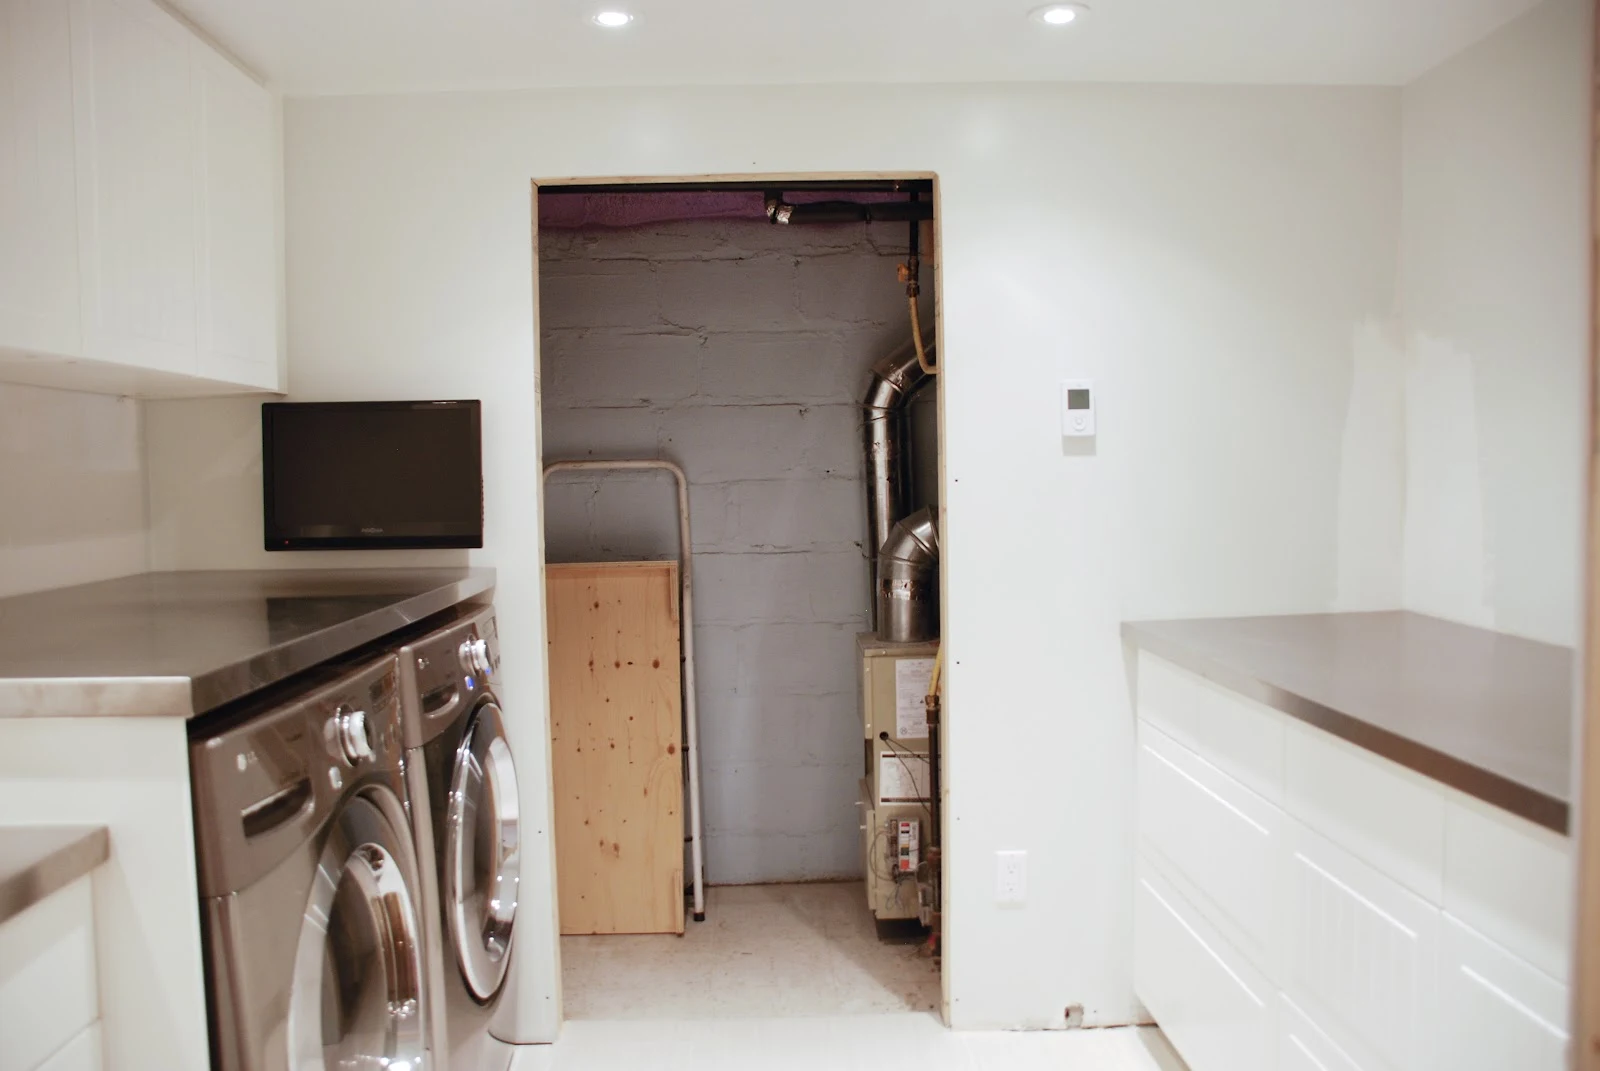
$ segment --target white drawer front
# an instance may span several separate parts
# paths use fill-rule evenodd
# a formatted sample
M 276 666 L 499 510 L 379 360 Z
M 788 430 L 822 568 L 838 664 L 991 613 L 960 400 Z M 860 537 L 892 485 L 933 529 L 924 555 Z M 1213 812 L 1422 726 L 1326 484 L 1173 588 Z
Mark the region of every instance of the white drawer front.
M 1570 973 L 1573 881 L 1569 839 L 1468 798 L 1456 796 L 1447 803 L 1444 848 L 1445 877 L 1443 903 L 1445 911 L 1561 982 L 1567 981 Z
M 1281 803 L 1283 787 L 1283 730 L 1287 717 L 1143 651 L 1138 655 L 1138 714 L 1268 800 Z
M 93 1023 L 99 1016 L 92 910 L 91 878 L 86 877 L 52 895 L 0 926 L 0 1043 L 0 1071 L 31 1071 Z
M 1284 924 L 1287 937 L 1288 970 L 1285 988 L 1289 996 L 1338 1036 L 1347 1035 L 1400 1070 L 1427 1068 L 1434 1021 L 1439 911 L 1393 881 L 1296 823 L 1291 823 Z
M 1287 996 L 1280 996 L 1279 1015 L 1279 1071 L 1376 1071 L 1371 1068 L 1364 1068 L 1335 1043 L 1320 1029 Z
M 1441 1019 L 1439 1071 L 1560 1071 L 1566 1066 L 1568 990 L 1545 974 L 1494 945 L 1447 915 L 1444 922 L 1440 985 Z
M 1145 848 L 1159 855 L 1201 895 L 1200 911 L 1226 930 L 1252 960 L 1270 969 L 1276 949 L 1277 882 L 1282 874 L 1278 861 L 1281 850 L 1282 812 L 1146 722 L 1140 722 L 1138 771 L 1139 827 Z
M 1205 924 L 1193 907 L 1141 861 L 1135 896 L 1135 984 L 1138 995 L 1193 1071 L 1273 1071 L 1273 1002 L 1271 983 Z
M 104 1064 L 100 1027 L 98 1023 L 90 1026 L 40 1066 L 36 1071 L 101 1071 Z
M 1315 830 L 1431 902 L 1440 903 L 1442 890 L 1444 823 L 1444 801 L 1439 785 L 1399 766 L 1309 726 L 1291 722 L 1285 729 L 1285 810 Z

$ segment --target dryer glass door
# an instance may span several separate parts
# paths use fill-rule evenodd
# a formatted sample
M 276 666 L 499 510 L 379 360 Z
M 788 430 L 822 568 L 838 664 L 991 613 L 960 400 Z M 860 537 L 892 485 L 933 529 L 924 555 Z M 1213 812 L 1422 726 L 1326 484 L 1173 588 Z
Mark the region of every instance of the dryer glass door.
M 294 1068 L 321 1071 L 349 1068 L 386 1068 L 390 1071 L 424 1071 L 424 1052 L 421 981 L 422 977 L 419 917 L 413 891 L 414 872 L 403 833 L 368 799 L 355 798 L 340 811 L 321 857 L 305 912 L 296 955 L 289 1023 Z
M 477 1001 L 488 1002 L 499 989 L 505 977 L 518 897 L 520 841 L 516 774 L 499 707 L 487 700 L 471 714 L 455 757 L 448 808 L 445 863 L 446 907 L 460 971 Z

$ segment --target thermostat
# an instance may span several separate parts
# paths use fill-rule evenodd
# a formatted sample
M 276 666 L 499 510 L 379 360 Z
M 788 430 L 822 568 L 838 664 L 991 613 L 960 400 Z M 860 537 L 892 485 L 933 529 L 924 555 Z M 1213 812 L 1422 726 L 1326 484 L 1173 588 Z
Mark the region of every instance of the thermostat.
M 1096 433 L 1095 402 L 1092 380 L 1066 380 L 1061 383 L 1061 408 L 1062 436 L 1067 437 L 1093 437 Z

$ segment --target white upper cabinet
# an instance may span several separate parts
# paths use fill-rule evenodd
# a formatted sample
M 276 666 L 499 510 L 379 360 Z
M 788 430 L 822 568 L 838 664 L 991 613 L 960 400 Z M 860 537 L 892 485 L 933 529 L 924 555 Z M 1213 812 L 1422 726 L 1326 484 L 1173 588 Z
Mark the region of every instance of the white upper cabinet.
M 190 37 L 187 30 L 148 0 L 82 0 L 86 29 L 79 36 L 81 64 L 78 104 L 79 183 L 86 356 L 151 370 L 190 374 L 197 373 L 198 332 L 196 130 L 192 119 Z
M 196 41 L 192 46 L 197 123 L 201 148 L 199 177 L 200 235 L 198 271 L 200 304 L 198 371 L 202 377 L 277 390 L 278 384 L 274 174 L 275 123 L 271 96 L 230 63 Z
M 0 379 L 154 397 L 280 390 L 276 122 L 271 95 L 151 0 L 0 0 Z
M 81 348 L 71 35 L 68 6 L 58 0 L 0 0 L 0 344 L 37 352 L 78 353 Z

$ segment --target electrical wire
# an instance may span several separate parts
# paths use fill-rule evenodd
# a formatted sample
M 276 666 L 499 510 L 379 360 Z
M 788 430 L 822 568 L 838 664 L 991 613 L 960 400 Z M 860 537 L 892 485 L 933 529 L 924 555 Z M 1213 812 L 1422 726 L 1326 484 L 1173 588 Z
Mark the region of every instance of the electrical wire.
M 901 752 L 916 758 L 920 758 L 927 764 L 928 756 L 920 755 L 889 737 L 886 731 L 879 733 L 879 739 L 887 745 L 904 770 L 914 792 L 918 787 L 916 776 Z M 930 801 L 919 798 L 915 801 L 931 824 L 932 814 L 930 807 Z
M 873 875 L 878 881 L 890 884 L 894 888 L 893 903 L 898 906 L 905 907 L 903 898 L 905 889 L 908 885 L 914 889 L 917 883 L 915 873 L 901 873 L 890 864 L 888 873 L 879 872 L 878 864 L 885 862 L 885 856 L 880 854 L 878 845 L 886 839 L 892 818 L 879 823 L 868 851 L 868 865 Z

